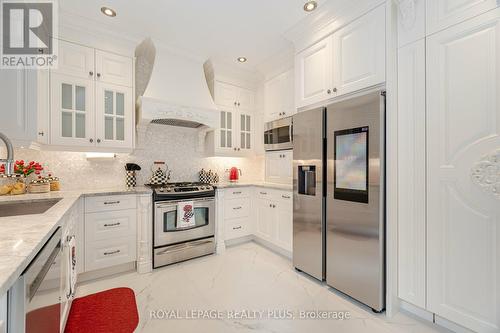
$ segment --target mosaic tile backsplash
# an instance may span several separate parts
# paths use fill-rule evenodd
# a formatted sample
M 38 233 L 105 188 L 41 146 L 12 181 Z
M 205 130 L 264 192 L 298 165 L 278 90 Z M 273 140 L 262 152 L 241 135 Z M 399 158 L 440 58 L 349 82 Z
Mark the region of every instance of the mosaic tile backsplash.
M 101 161 L 87 160 L 85 153 L 75 152 L 38 151 L 27 149 L 15 149 L 15 159 L 34 160 L 40 162 L 61 179 L 62 189 L 70 190 L 104 188 L 120 186 L 125 184 L 125 173 L 124 164 L 129 163 L 135 163 L 141 166 L 142 170 L 138 172 L 137 185 L 147 183 L 151 174 L 151 167 L 154 161 L 164 161 L 172 171 L 171 181 L 198 181 L 198 173 L 201 168 L 217 172 L 222 180 L 227 179 L 226 169 L 235 166 L 242 170 L 241 181 L 264 181 L 264 157 L 260 156 L 249 158 L 209 157 L 197 151 L 198 139 L 197 131 L 191 129 L 153 124 L 149 124 L 144 134 L 138 135 L 135 152 L 128 154 L 117 154 L 114 159 Z M 4 156 L 5 151 L 2 147 L 0 156 Z

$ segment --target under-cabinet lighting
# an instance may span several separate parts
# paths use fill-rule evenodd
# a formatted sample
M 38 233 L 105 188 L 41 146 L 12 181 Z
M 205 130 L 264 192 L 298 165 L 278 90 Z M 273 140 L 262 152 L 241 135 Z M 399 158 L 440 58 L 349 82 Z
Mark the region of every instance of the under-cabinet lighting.
M 111 160 L 115 158 L 116 156 L 116 154 L 112 153 L 108 153 L 92 152 L 88 152 L 90 153 L 86 153 L 86 156 L 87 160 Z

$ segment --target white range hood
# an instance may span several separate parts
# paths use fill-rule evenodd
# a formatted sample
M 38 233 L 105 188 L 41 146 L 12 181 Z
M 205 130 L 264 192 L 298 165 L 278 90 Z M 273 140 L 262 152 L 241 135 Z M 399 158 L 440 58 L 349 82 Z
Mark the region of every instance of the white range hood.
M 208 88 L 203 68 L 203 61 L 198 61 L 187 56 L 179 55 L 165 48 L 157 48 L 156 55 L 150 81 L 141 89 L 145 92 L 138 91 L 137 102 L 137 115 L 138 125 L 145 125 L 151 123 L 200 129 L 205 132 L 218 127 L 219 114 Z M 140 56 L 137 56 L 136 72 L 137 82 L 143 81 L 138 75 L 146 76 L 147 61 L 143 61 L 141 69 Z

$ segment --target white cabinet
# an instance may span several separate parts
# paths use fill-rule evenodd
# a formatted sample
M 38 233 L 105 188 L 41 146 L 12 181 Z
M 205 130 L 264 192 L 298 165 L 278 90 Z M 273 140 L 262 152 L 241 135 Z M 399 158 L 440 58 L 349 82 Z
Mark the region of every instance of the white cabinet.
M 277 216 L 278 212 L 273 206 L 273 201 L 268 199 L 259 198 L 258 196 L 255 200 L 256 220 L 256 236 L 257 236 L 269 242 L 276 238 L 276 230 Z
M 385 6 L 380 6 L 369 13 L 338 31 L 333 34 L 333 91 L 339 96 L 360 90 L 364 88 L 376 85 L 385 81 Z
M 500 140 L 500 9 L 496 9 L 444 30 L 427 38 L 427 251 L 427 309 L 440 316 L 478 332 L 497 332 L 500 328 L 500 273 L 499 269 L 500 255 L 500 207 L 495 187 L 490 181 L 488 168 L 498 168 L 498 151 Z
M 290 70 L 266 82 L 265 85 L 265 121 L 268 122 L 285 117 L 292 116 L 295 112 L 295 104 L 294 71 Z
M 398 297 L 423 309 L 426 305 L 426 202 L 426 152 L 424 143 L 426 139 L 425 72 L 425 41 L 421 39 L 400 49 L 398 56 L 398 154 L 398 239 Z
M 271 183 L 290 184 L 292 183 L 293 169 L 293 150 L 287 150 L 285 151 L 278 151 L 266 152 L 265 157 L 265 173 L 266 181 Z
M 0 99 L 2 103 L 0 114 L 1 118 L 0 125 L 0 131 L 9 137 L 15 146 L 27 146 L 32 142 L 36 140 L 37 122 L 37 73 L 33 70 L 9 69 L 2 69 L 0 72 Z
M 86 198 L 85 207 L 85 271 L 91 271 L 96 270 L 136 261 L 137 257 L 137 222 L 136 197 L 133 195 L 124 195 L 122 196 L 112 196 L 94 197 Z
M 276 207 L 277 211 L 277 224 L 276 241 L 277 245 L 286 250 L 292 253 L 293 229 L 293 215 L 292 194 L 290 193 L 282 192 L 278 194 L 279 196 Z
M 414 42 L 425 37 L 426 31 L 426 3 L 425 5 L 426 0 L 415 0 L 411 1 L 399 2 L 398 19 L 398 46 L 400 47 Z
M 296 55 L 296 95 L 297 107 L 304 107 L 336 97 L 376 85 L 385 82 L 385 6 L 380 6 L 370 12 Z
M 250 235 L 252 232 L 251 220 L 252 202 L 251 191 L 247 188 L 236 188 L 232 189 L 225 189 L 224 191 L 222 212 L 225 231 L 225 240 L 230 240 L 239 238 Z
M 214 99 L 216 104 L 220 106 L 229 110 L 233 109 L 249 111 L 253 111 L 255 106 L 255 93 L 251 90 L 234 85 L 226 83 L 220 81 L 216 81 L 214 89 Z
M 3 294 L 5 295 L 0 295 L 0 333 L 7 333 L 7 318 L 8 314 L 7 301 L 7 294 Z
M 495 8 L 500 4 L 497 0 L 426 0 L 426 22 L 427 34 L 431 34 L 461 22 Z
M 328 37 L 296 55 L 295 67 L 296 73 L 296 103 L 298 107 L 302 107 L 322 101 L 330 97 L 333 79 L 332 72 L 332 38 Z
M 132 89 L 133 83 L 133 68 L 132 59 L 114 54 L 67 42 L 62 41 L 59 45 L 61 57 L 58 68 L 50 73 L 51 98 L 50 107 L 51 129 L 50 144 L 57 146 L 99 150 L 122 149 L 133 149 L 134 121 L 134 98 Z

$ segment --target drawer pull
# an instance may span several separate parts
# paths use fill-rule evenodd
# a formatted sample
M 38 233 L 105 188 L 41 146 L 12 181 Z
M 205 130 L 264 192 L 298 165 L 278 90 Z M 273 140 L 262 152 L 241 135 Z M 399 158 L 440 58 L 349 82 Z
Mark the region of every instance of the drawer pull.
M 243 208 L 240 206 L 236 207 L 233 207 L 233 210 L 238 210 Z
M 106 256 L 120 253 L 122 251 L 118 250 L 113 251 L 109 252 L 104 252 L 105 257 Z
M 236 191 L 238 192 L 233 192 L 234 195 L 237 195 L 243 193 L 240 191 Z
M 122 223 L 119 222 L 115 222 L 117 223 L 105 224 L 104 223 L 104 227 L 109 227 L 118 226 Z
M 118 201 L 108 201 L 104 202 L 104 205 L 109 205 L 118 204 L 120 203 L 119 199 Z
M 238 230 L 243 228 L 240 226 L 236 227 L 233 227 L 233 230 Z
M 291 197 L 287 195 L 282 195 L 282 198 L 286 199 L 290 199 Z
M 266 195 L 269 193 L 265 192 L 260 192 L 261 195 Z

